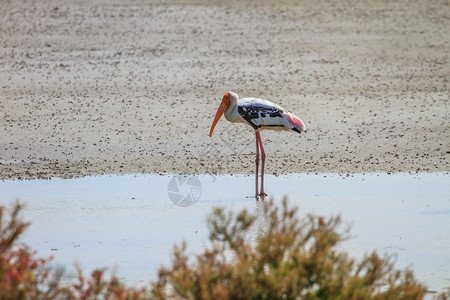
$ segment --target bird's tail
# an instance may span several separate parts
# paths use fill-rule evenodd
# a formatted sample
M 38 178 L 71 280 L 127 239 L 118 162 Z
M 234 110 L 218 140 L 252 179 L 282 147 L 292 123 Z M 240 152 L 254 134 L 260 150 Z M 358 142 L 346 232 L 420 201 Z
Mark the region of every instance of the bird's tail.
M 297 131 L 300 132 L 306 131 L 306 128 L 302 120 L 298 118 L 298 117 L 291 113 L 287 112 L 286 115 L 287 118 L 289 122 L 292 126 L 293 127 L 292 129 Z

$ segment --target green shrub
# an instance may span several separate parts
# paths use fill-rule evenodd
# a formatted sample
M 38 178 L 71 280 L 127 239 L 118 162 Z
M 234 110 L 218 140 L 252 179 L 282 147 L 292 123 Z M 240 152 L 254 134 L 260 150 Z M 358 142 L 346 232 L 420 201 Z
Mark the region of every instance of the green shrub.
M 217 207 L 208 218 L 211 246 L 191 262 L 186 252 L 187 245 L 175 246 L 171 268 L 160 268 L 158 280 L 143 288 L 126 287 L 114 275 L 105 280 L 104 270 L 95 270 L 90 277 L 85 278 L 79 268 L 77 281 L 63 285 L 59 284 L 64 272 L 49 267 L 50 258 L 46 259 L 39 258 L 25 246 L 16 241 L 29 224 L 20 221 L 19 214 L 22 207 L 18 202 L 11 210 L 9 220 L 5 219 L 6 208 L 0 206 L 0 299 L 422 299 L 427 289 L 415 279 L 410 270 L 400 271 L 394 269 L 392 257 L 381 257 L 374 252 L 358 262 L 336 247 L 348 237 L 348 230 L 342 230 L 340 217 L 325 218 L 309 215 L 300 220 L 296 208 L 289 206 L 285 198 L 279 208 L 273 201 L 259 203 L 262 213 L 257 215 L 243 210 L 237 215 Z M 449 296 L 442 294 L 435 297 L 444 300 Z
M 47 259 L 35 258 L 35 253 L 30 252 L 26 244 L 19 247 L 16 244 L 18 238 L 30 224 L 22 222 L 19 218 L 19 213 L 22 207 L 18 202 L 11 211 L 9 220 L 5 220 L 5 216 L 6 208 L 0 206 L 0 299 L 19 299 L 44 297 L 47 293 L 51 297 L 51 291 L 44 292 L 44 282 L 48 281 L 48 268 L 45 266 L 49 263 Z M 50 286 L 50 290 L 54 288 Z
M 30 224 L 20 221 L 19 214 L 23 206 L 17 202 L 11 210 L 9 219 L 5 218 L 7 208 L 0 206 L 0 300 L 21 299 L 145 299 L 150 297 L 148 293 L 145 289 L 127 288 L 119 282 L 119 281 L 114 275 L 108 280 L 104 280 L 104 270 L 96 270 L 92 272 L 91 277 L 85 278 L 79 269 L 77 282 L 64 286 L 60 286 L 60 280 L 63 275 L 63 270 L 50 268 L 51 257 L 46 259 L 42 258 L 37 258 L 35 252 L 31 252 L 26 245 L 18 244 L 18 238 Z
M 186 244 L 175 248 L 172 267 L 159 269 L 159 280 L 154 289 L 155 295 L 162 299 L 167 297 L 193 299 L 420 299 L 426 294 L 426 287 L 416 281 L 411 271 L 402 271 L 394 270 L 392 257 L 381 257 L 374 252 L 358 262 L 348 257 L 346 253 L 338 250 L 337 246 L 347 237 L 347 230 L 339 231 L 341 223 L 340 217 L 325 218 L 310 215 L 300 220 L 295 207 L 289 207 L 288 202 L 285 198 L 280 209 L 271 201 L 264 204 L 263 219 L 265 223 L 256 240 L 249 239 L 250 234 L 255 228 L 258 217 L 245 210 L 236 215 L 216 207 L 208 222 L 212 247 L 196 257 L 195 262 L 190 262 L 186 253 Z

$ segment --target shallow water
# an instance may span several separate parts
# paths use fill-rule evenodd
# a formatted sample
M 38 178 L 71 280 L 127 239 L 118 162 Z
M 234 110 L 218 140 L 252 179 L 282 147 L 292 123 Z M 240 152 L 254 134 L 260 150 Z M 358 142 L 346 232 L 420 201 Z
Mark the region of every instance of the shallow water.
M 205 175 L 195 176 L 184 183 L 184 177 L 151 175 L 127 175 L 123 176 L 105 176 L 65 179 L 19 181 L 0 181 L 0 204 L 8 204 L 18 197 L 27 204 L 24 214 L 25 220 L 33 222 L 22 240 L 38 251 L 40 256 L 54 255 L 54 263 L 65 265 L 69 273 L 73 271 L 73 263 L 78 262 L 86 272 L 94 268 L 117 266 L 117 275 L 130 284 L 156 279 L 157 267 L 169 264 L 172 247 L 183 240 L 187 241 L 190 253 L 200 253 L 208 243 L 208 236 L 205 220 L 212 207 L 220 205 L 235 210 L 245 208 L 256 212 L 262 207 L 251 196 L 253 192 L 254 176 Z M 402 173 L 390 175 L 381 173 L 348 175 L 328 174 L 294 174 L 282 176 L 266 175 L 266 192 L 280 203 L 283 196 L 287 195 L 292 203 L 299 206 L 301 214 L 342 215 L 345 224 L 352 224 L 352 238 L 340 246 L 358 260 L 366 253 L 376 250 L 381 253 L 397 254 L 396 266 L 400 268 L 411 267 L 419 279 L 437 292 L 450 285 L 450 174 L 434 173 L 414 174 Z M 189 206 L 175 205 L 184 197 L 182 205 L 193 204 Z

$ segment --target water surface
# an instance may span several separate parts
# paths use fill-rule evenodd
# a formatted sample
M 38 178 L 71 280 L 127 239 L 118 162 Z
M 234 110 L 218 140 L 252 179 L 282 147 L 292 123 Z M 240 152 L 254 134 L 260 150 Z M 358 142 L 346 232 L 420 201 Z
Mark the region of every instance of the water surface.
M 78 263 L 87 271 L 96 268 L 117 266 L 117 275 L 130 284 L 155 279 L 158 267 L 169 264 L 173 245 L 187 240 L 189 253 L 200 253 L 208 243 L 208 233 L 205 224 L 206 217 L 214 206 L 222 206 L 235 210 L 245 208 L 256 212 L 262 207 L 251 197 L 254 190 L 254 177 L 241 175 L 196 176 L 194 181 L 175 181 L 179 189 L 173 190 L 174 176 L 146 175 L 128 175 L 124 176 L 103 176 L 65 179 L 15 181 L 0 181 L 0 204 L 8 204 L 18 197 L 27 204 L 24 214 L 26 220 L 33 223 L 22 239 L 42 256 L 53 255 L 56 263 L 63 265 L 72 273 L 74 261 Z M 450 285 L 450 174 L 434 173 L 414 174 L 402 173 L 389 175 L 380 173 L 347 175 L 329 174 L 294 174 L 282 176 L 266 175 L 266 192 L 278 202 L 286 195 L 292 203 L 299 206 L 301 214 L 312 213 L 327 216 L 341 214 L 345 224 L 352 225 L 352 238 L 342 244 L 341 248 L 360 260 L 364 254 L 375 250 L 381 253 L 397 254 L 396 266 L 400 268 L 411 267 L 419 279 L 435 290 L 440 290 Z M 185 207 L 176 205 L 171 200 L 176 193 L 182 197 L 191 193 L 196 203 Z

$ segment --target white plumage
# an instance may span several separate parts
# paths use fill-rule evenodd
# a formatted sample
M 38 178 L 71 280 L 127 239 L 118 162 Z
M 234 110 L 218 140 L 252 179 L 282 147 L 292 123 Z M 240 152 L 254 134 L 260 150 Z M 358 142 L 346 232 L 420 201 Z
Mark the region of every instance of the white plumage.
M 245 98 L 239 99 L 236 93 L 229 92 L 230 98 L 230 104 L 224 114 L 227 120 L 234 123 L 246 123 L 258 130 L 262 129 L 279 130 L 287 130 L 292 129 L 298 132 L 305 131 L 305 127 L 302 121 L 289 111 L 270 101 L 257 98 Z
M 228 121 L 235 123 L 246 123 L 254 128 L 256 137 L 256 174 L 255 179 L 256 183 L 255 196 L 258 201 L 259 197 L 263 199 L 267 195 L 264 191 L 264 172 L 265 154 L 260 134 L 260 130 L 264 129 L 279 130 L 293 130 L 299 133 L 305 131 L 305 125 L 300 119 L 290 112 L 278 105 L 270 101 L 256 98 L 245 98 L 239 99 L 237 94 L 230 92 L 225 94 L 220 105 L 210 130 L 210 138 L 217 123 L 223 114 Z M 258 177 L 260 154 L 262 163 L 261 168 L 261 188 L 258 193 Z

